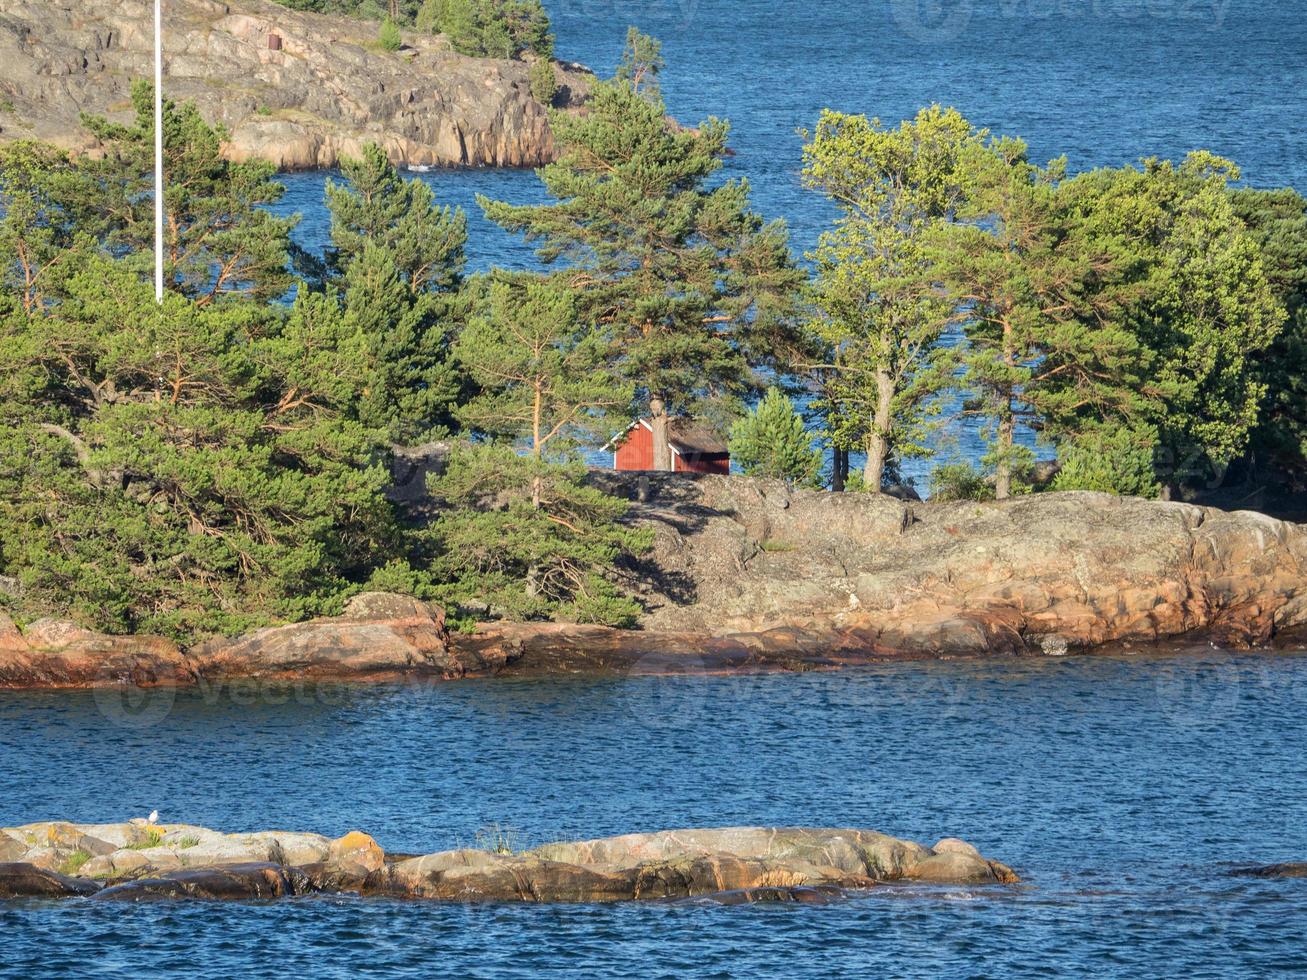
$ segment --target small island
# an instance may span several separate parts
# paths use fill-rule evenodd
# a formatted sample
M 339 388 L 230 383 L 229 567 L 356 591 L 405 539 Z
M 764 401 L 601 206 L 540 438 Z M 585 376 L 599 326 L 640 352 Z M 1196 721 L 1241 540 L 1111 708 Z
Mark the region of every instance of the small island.
M 140 820 L 121 824 L 88 825 L 54 822 L 0 829 L 0 899 L 23 897 L 90 897 L 98 900 L 201 899 L 272 899 L 311 894 L 353 894 L 460 902 L 591 902 L 699 898 L 731 903 L 762 901 L 824 901 L 845 892 L 895 883 L 994 885 L 1020 881 L 1009 866 L 985 858 L 970 844 L 949 837 L 929 847 L 870 831 L 756 827 L 671 831 L 547 845 L 516 853 L 502 840 L 488 840 L 488 846 L 413 856 L 387 855 L 368 834 L 354 831 L 334 840 L 316 834 L 273 831 L 229 835 L 190 825 L 163 826 Z

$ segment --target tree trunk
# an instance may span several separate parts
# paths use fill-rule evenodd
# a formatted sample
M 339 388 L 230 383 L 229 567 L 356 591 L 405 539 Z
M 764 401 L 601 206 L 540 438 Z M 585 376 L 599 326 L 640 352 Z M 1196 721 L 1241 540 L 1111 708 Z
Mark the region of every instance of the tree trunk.
M 833 492 L 844 492 L 846 483 L 847 451 L 832 446 L 832 483 L 831 487 Z
M 876 376 L 877 391 L 876 406 L 867 442 L 867 459 L 864 471 L 864 479 L 868 492 L 881 493 L 886 461 L 889 453 L 894 389 L 892 378 L 887 371 L 878 370 Z
M 998 445 L 999 449 L 996 473 L 995 493 L 998 500 L 1006 500 L 1011 496 L 1012 480 L 1012 472 L 1011 451 L 1013 443 L 1015 424 L 1013 414 L 1009 410 L 1000 420 L 998 431 Z
M 650 420 L 652 431 L 653 453 L 653 469 L 657 471 L 670 471 L 674 469 L 668 430 L 668 418 L 665 401 L 661 395 L 652 395 L 650 401 Z
M 1006 500 L 1011 496 L 1012 476 L 1011 451 L 1014 437 L 1015 421 L 1012 406 L 1013 392 L 1009 390 L 1004 393 L 1003 411 L 999 419 L 998 434 L 998 457 L 996 472 L 995 492 L 997 500 Z M 1002 328 L 1003 362 L 1009 368 L 1014 367 L 1016 362 L 1014 350 L 1014 334 L 1010 313 L 1004 318 Z

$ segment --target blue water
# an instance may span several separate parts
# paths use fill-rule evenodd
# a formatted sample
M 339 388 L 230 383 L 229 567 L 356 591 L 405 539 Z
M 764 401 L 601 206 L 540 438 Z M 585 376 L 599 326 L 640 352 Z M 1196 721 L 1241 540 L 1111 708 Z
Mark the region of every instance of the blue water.
M 520 844 L 688 825 L 771 824 L 854 825 L 926 841 L 959 834 L 1018 869 L 1027 884 L 1010 888 L 881 889 L 828 907 L 717 907 L 710 904 L 469 908 L 376 900 L 315 898 L 270 905 L 39 903 L 0 905 L 0 974 L 192 975 L 222 977 L 275 971 L 346 977 L 372 969 L 401 975 L 528 976 L 548 969 L 589 976 L 1010 976 L 1093 975 L 1223 977 L 1306 967 L 1307 880 L 1264 881 L 1227 876 L 1233 864 L 1307 859 L 1307 655 L 1234 655 L 1197 649 L 1177 656 L 894 665 L 835 674 L 466 682 L 383 688 L 236 689 L 184 693 L 138 712 L 90 694 L 0 694 L 0 826 L 51 816 L 96 822 L 147 813 L 233 830 L 282 827 L 336 834 L 361 827 L 393 851 L 420 851 L 470 844 L 489 823 L 509 824 Z
M 873 115 L 893 123 L 934 102 L 958 107 L 975 125 L 1026 138 L 1037 161 L 1066 154 L 1072 171 L 1127 164 L 1146 156 L 1177 158 L 1194 149 L 1207 148 L 1235 159 L 1251 186 L 1307 186 L 1307 0 L 861 0 L 656 0 L 544 0 L 555 22 L 559 57 L 582 62 L 606 77 L 619 59 L 628 23 L 662 39 L 667 66 L 662 85 L 671 113 L 687 123 L 712 115 L 731 120 L 734 152 L 724 173 L 749 178 L 760 214 L 787 219 L 796 256 L 811 249 L 833 215 L 826 202 L 800 185 L 801 129 L 813 126 L 823 106 Z M 474 195 L 526 203 L 546 200 L 534 173 L 480 170 L 426 175 L 443 202 L 462 207 L 470 218 L 469 266 L 474 270 L 533 267 L 533 251 L 520 240 L 485 221 Z M 932 441 L 935 459 L 906 461 L 902 472 L 924 490 L 936 463 L 977 459 L 985 452 L 979 420 L 953 417 Z M 290 175 L 283 210 L 303 213 L 300 242 L 319 249 L 329 238 L 329 222 L 321 204 L 324 173 Z M 1018 440 L 1047 456 L 1027 429 Z
M 1307 657 L 1230 655 L 1201 649 L 1183 656 L 905 665 L 838 674 L 765 677 L 484 682 L 394 688 L 184 693 L 141 714 L 87 694 L 0 695 L 0 825 L 39 819 L 116 820 L 158 807 L 164 818 L 236 830 L 278 826 L 337 834 L 358 826 L 391 850 L 425 850 L 471 843 L 486 824 L 512 825 L 522 844 L 682 825 L 757 823 L 859 825 L 926 841 L 957 834 L 1017 867 L 1029 884 L 1013 889 L 884 890 L 828 907 L 601 906 L 473 908 L 322 898 L 271 905 L 109 907 L 87 902 L 0 905 L 0 973 L 9 976 L 267 975 L 628 976 L 1256 976 L 1306 970 L 1307 880 L 1259 881 L 1225 876 L 1232 863 L 1307 860 Z M 749 176 L 759 211 L 789 220 L 797 252 L 810 248 L 830 213 L 798 184 L 799 136 L 824 104 L 898 120 L 931 100 L 958 106 L 976 123 L 1027 137 L 1037 158 L 1068 154 L 1073 170 L 1207 147 L 1237 159 L 1252 185 L 1307 187 L 1307 3 L 1245 0 L 1210 6 L 1178 0 L 939 0 L 937 21 L 914 20 L 915 2 L 549 0 L 563 56 L 609 71 L 628 22 L 663 37 L 669 65 L 663 82 L 672 111 L 686 121 L 717 113 L 735 124 L 730 172 Z M 471 265 L 529 265 L 530 251 L 480 220 L 472 195 L 540 200 L 533 174 L 478 171 L 426 177 L 472 218 Z M 321 174 L 291 175 L 287 208 L 304 212 L 303 241 L 322 244 Z

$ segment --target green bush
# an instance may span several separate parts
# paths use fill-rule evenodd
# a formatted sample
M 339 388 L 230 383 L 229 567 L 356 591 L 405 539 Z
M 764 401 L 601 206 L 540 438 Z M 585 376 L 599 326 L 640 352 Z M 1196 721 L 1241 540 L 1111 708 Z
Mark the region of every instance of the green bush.
M 645 553 L 652 547 L 652 531 L 632 528 L 621 521 L 629 504 L 587 484 L 584 464 L 554 464 L 492 444 L 460 444 L 451 453 L 446 473 L 429 481 L 432 493 L 446 505 L 428 533 L 434 551 L 430 564 L 437 599 L 453 610 L 455 625 L 465 610 L 489 610 L 491 614 L 517 620 L 545 618 L 633 627 L 642 609 L 621 587 L 618 566 L 622 560 Z
M 546 58 L 541 58 L 532 63 L 529 70 L 529 76 L 532 95 L 538 101 L 547 107 L 552 105 L 557 94 L 558 88 L 552 61 Z
M 1155 476 L 1154 459 L 1155 435 L 1150 431 L 1118 427 L 1088 433 L 1063 448 L 1060 454 L 1061 469 L 1051 485 L 1054 490 L 1085 490 L 1154 498 L 1159 494 L 1160 486 Z
M 732 459 L 747 475 L 778 479 L 805 486 L 815 486 L 822 463 L 820 451 L 814 446 L 812 437 L 790 399 L 775 387 L 769 389 L 754 410 L 736 423 L 731 430 L 729 445 Z
M 383 50 L 394 52 L 400 50 L 403 45 L 402 35 L 399 26 L 392 20 L 388 18 L 382 22 L 378 35 L 378 43 Z
M 459 53 L 475 57 L 515 58 L 525 49 L 547 59 L 552 57 L 554 41 L 548 16 L 539 0 L 425 0 L 416 17 L 416 25 L 420 31 L 445 34 Z
M 967 463 L 938 465 L 931 473 L 929 484 L 929 496 L 931 500 L 948 501 L 981 501 L 994 499 L 996 489 L 986 478 L 983 472 Z

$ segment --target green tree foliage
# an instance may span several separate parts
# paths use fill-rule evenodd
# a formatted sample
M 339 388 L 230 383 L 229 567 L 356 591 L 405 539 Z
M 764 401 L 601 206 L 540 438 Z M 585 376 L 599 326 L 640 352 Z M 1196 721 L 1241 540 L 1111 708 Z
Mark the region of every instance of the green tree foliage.
M 29 313 L 13 312 L 2 321 L 0 453 L 0 570 L 20 580 L 19 615 L 65 615 L 110 631 L 158 631 L 183 639 L 333 611 L 395 547 L 393 520 L 382 492 L 387 474 L 375 463 L 376 435 L 348 417 L 366 382 L 358 339 L 333 316 L 318 316 L 320 299 L 304 295 L 287 317 L 250 303 L 203 304 L 172 293 L 158 310 L 151 287 L 124 264 L 82 248 L 58 264 L 60 301 Z
M 820 451 L 813 444 L 813 438 L 791 400 L 775 387 L 771 387 L 750 413 L 737 421 L 730 432 L 729 447 L 732 459 L 746 475 L 777 479 L 804 486 L 816 486 L 822 462 Z
M 652 532 L 630 528 L 621 522 L 627 503 L 585 483 L 586 469 L 581 463 L 552 463 L 501 444 L 458 445 L 444 475 L 432 482 L 432 490 L 446 506 L 430 530 L 437 553 L 430 566 L 442 601 L 466 608 L 488 608 L 491 614 L 516 619 L 553 617 L 566 620 L 622 626 L 634 625 L 640 607 L 613 582 L 616 567 L 624 557 L 646 552 L 652 544 Z
M 1263 270 L 1269 285 L 1287 314 L 1284 328 L 1257 363 L 1259 379 L 1267 391 L 1260 422 L 1250 441 L 1255 452 L 1268 456 L 1291 474 L 1297 484 L 1307 483 L 1307 199 L 1292 189 L 1267 191 L 1241 187 L 1231 195 L 1231 204 L 1260 250 Z
M 1106 254 L 1108 286 L 1127 299 L 1116 320 L 1132 332 L 1148 355 L 1147 384 L 1130 382 L 1150 395 L 1150 405 L 1139 417 L 1156 426 L 1159 436 L 1159 476 L 1170 485 L 1218 472 L 1245 449 L 1266 391 L 1257 362 L 1282 328 L 1285 313 L 1266 278 L 1260 249 L 1237 216 L 1226 186 L 1240 175 L 1232 163 L 1201 151 L 1177 166 L 1168 161 L 1145 160 L 1142 167 L 1092 171 L 1063 184 L 1060 203 L 1071 222 Z
M 533 97 L 544 106 L 551 107 L 558 94 L 558 87 L 553 62 L 545 58 L 539 58 L 531 63 L 529 70 L 529 78 Z
M 207 125 L 194 105 L 165 102 L 164 118 L 166 191 L 165 262 L 169 287 L 203 304 L 233 296 L 268 301 L 284 295 L 294 282 L 289 267 L 290 233 L 299 219 L 274 216 L 265 208 L 280 201 L 286 188 L 275 180 L 275 167 L 265 162 L 232 163 L 222 158 L 220 148 L 227 135 L 224 129 Z M 129 253 L 142 268 L 150 267 L 154 238 L 153 165 L 154 133 L 152 84 L 140 82 L 133 86 L 134 124 L 125 127 L 97 117 L 83 116 L 84 126 L 100 141 L 105 159 L 81 163 L 93 198 L 82 205 L 82 230 L 97 237 L 114 250 Z M 93 212 L 101 217 L 97 222 L 88 219 Z
M 615 72 L 615 80 L 626 83 L 635 92 L 652 99 L 662 98 L 658 77 L 665 66 L 660 41 L 640 32 L 635 26 L 629 27 L 622 57 Z
M 554 114 L 552 123 L 561 159 L 538 172 L 555 203 L 525 207 L 478 198 L 489 219 L 540 244 L 537 252 L 546 263 L 562 262 L 576 290 L 578 315 L 618 341 L 620 373 L 637 385 L 637 395 L 649 408 L 655 436 L 655 468 L 672 469 L 666 422 L 671 413 L 702 411 L 707 404 L 739 396 L 756 387 L 750 361 L 763 365 L 785 350 L 792 296 L 803 281 L 790 256 L 783 222 L 764 223 L 749 207 L 748 183 L 732 179 L 710 186 L 726 151 L 727 125 L 710 119 L 695 130 L 680 129 L 668 121 L 661 100 L 621 78 L 596 85 L 585 115 Z
M 383 50 L 391 52 L 399 51 L 403 46 L 403 38 L 399 25 L 387 15 L 379 27 L 377 43 Z
M 46 144 L 22 141 L 0 147 L 0 263 L 0 293 L 8 303 L 30 313 L 41 309 L 54 299 L 61 281 L 59 266 L 66 261 L 87 226 L 100 223 L 99 214 L 92 219 L 89 208 L 94 192 L 85 175 L 71 163 L 66 152 Z
M 500 614 L 518 617 L 560 616 L 581 621 L 627 625 L 639 611 L 613 581 L 617 560 L 648 550 L 650 535 L 618 525 L 626 503 L 585 484 L 585 467 L 574 460 L 574 449 L 608 430 L 607 412 L 628 407 L 632 390 L 611 375 L 609 341 L 577 319 L 573 293 L 558 281 L 538 276 L 502 276 L 489 284 L 482 301 L 458 341 L 456 353 L 480 391 L 459 410 L 462 422 L 496 443 L 462 447 L 432 490 L 448 504 L 431 531 L 436 553 L 431 570 L 449 585 L 439 594 L 455 603 L 482 603 Z
M 1147 352 L 1120 316 L 1122 295 L 1102 281 L 1110 259 L 1103 246 L 1077 224 L 1063 219 L 1057 197 L 1065 162 L 1057 160 L 1045 170 L 1028 162 L 1025 144 L 1004 137 L 968 153 L 972 192 L 958 214 L 960 220 L 941 234 L 940 276 L 949 284 L 954 301 L 965 316 L 966 345 L 960 355 L 962 384 L 969 394 L 965 410 L 987 420 L 990 450 L 984 462 L 993 469 L 998 500 L 1012 494 L 1014 474 L 1031 463 L 1031 452 L 1015 440 L 1018 425 L 1025 421 L 1053 440 L 1078 433 L 1099 420 L 1130 417 L 1144 410 L 1149 396 Z
M 519 445 L 537 457 L 556 461 L 567 459 L 578 445 L 594 442 L 611 428 L 608 413 L 627 410 L 633 397 L 632 387 L 611 373 L 612 348 L 605 336 L 577 319 L 575 295 L 559 280 L 536 276 L 502 277 L 491 283 L 482 308 L 470 318 L 455 347 L 456 356 L 480 392 L 458 409 L 461 422 L 475 431 Z
M 449 431 L 455 426 L 453 410 L 464 383 L 448 351 L 462 308 L 457 290 L 465 261 L 466 221 L 462 212 L 439 207 L 429 186 L 419 180 L 403 180 L 378 145 L 368 143 L 359 159 L 343 162 L 346 184 L 327 181 L 326 198 L 332 217 L 333 251 L 329 261 L 348 322 L 368 340 L 367 363 L 375 375 L 359 404 L 358 416 L 367 427 L 384 429 L 393 442 L 413 444 Z
M 548 15 L 539 0 L 425 0 L 415 19 L 418 30 L 445 34 L 459 53 L 475 57 L 515 58 L 526 50 L 546 59 L 552 58 L 554 46 Z
M 1086 490 L 1152 498 L 1158 495 L 1160 487 L 1155 474 L 1154 451 L 1157 434 L 1149 430 L 1132 430 L 1122 425 L 1083 433 L 1060 448 L 1061 468 L 1051 485 L 1053 490 Z
M 422 0 L 274 0 L 282 5 L 292 9 L 319 13 L 351 16 L 373 20 L 381 20 L 388 17 L 397 23 L 406 24 L 413 22 L 419 10 Z
M 995 489 L 982 470 L 969 463 L 962 462 L 937 465 L 932 471 L 929 480 L 928 496 L 933 501 L 978 501 L 993 500 L 995 496 Z
M 841 214 L 810 256 L 816 270 L 811 292 L 815 314 L 810 326 L 828 357 L 822 402 L 829 436 L 839 449 L 866 451 L 865 485 L 880 489 L 887 469 L 898 456 L 923 454 L 934 397 L 951 381 L 938 342 L 958 313 L 950 298 L 938 289 L 931 234 L 961 206 L 966 196 L 964 156 L 980 138 L 959 113 L 934 106 L 896 129 L 884 129 L 879 121 L 826 110 L 804 148 L 804 182 L 829 197 Z

